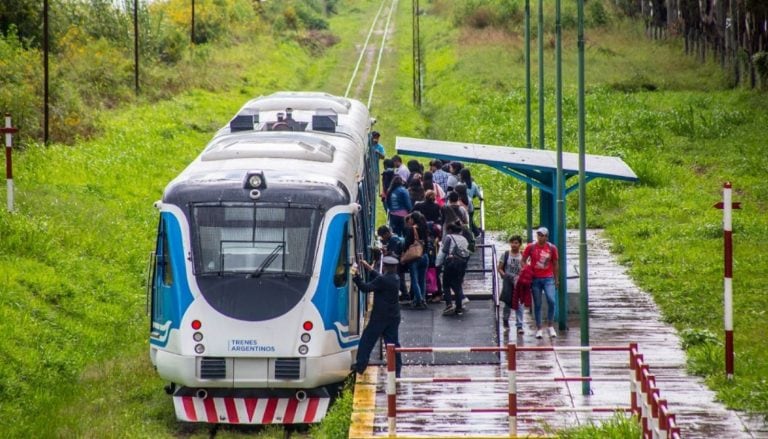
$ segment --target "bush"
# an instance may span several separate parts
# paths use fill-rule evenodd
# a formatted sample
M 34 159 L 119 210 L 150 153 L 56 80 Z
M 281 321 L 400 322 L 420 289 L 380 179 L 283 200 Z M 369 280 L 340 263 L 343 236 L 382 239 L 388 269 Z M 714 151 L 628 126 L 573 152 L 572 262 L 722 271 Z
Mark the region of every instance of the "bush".
M 590 17 L 589 22 L 594 26 L 601 26 L 606 25 L 610 21 L 608 13 L 604 5 L 601 0 L 594 0 L 589 3 L 589 13 Z

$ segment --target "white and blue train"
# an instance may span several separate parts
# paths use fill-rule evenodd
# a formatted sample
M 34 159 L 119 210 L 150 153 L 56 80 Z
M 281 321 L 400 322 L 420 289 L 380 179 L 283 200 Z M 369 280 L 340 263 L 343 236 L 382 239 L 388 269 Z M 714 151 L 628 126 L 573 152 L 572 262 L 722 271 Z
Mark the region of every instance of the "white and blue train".
M 165 188 L 162 201 L 156 202 L 160 218 L 149 283 L 151 324 L 150 357 L 160 376 L 170 383 L 165 390 L 172 394 L 177 418 L 181 421 L 236 424 L 309 423 L 321 421 L 337 386 L 348 376 L 363 326 L 364 301 L 351 280 L 350 269 L 358 253 L 369 253 L 374 235 L 373 217 L 378 191 L 378 162 L 368 143 L 372 120 L 366 107 L 358 101 L 315 92 L 281 92 L 248 101 L 226 127 L 220 130 L 196 159 Z

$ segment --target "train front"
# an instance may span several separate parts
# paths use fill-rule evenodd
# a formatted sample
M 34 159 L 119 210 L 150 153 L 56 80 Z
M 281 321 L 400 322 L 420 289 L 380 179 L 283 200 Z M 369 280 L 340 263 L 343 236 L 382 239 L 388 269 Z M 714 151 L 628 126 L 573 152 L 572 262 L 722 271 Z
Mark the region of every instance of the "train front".
M 151 312 L 151 357 L 161 377 L 171 383 L 166 389 L 173 397 L 177 418 L 181 421 L 254 424 L 319 422 L 325 415 L 332 393 L 347 376 L 359 336 L 361 304 L 349 274 L 349 261 L 355 250 L 355 219 L 358 209 L 337 179 L 313 171 L 305 162 L 283 157 L 278 162 L 294 170 L 251 170 L 239 160 L 220 160 L 215 168 L 200 160 L 169 185 L 158 207 L 161 213 L 154 266 Z M 301 141 L 303 150 L 313 141 L 309 137 Z M 270 158 L 251 162 L 269 166 Z M 284 142 L 285 149 L 297 143 Z

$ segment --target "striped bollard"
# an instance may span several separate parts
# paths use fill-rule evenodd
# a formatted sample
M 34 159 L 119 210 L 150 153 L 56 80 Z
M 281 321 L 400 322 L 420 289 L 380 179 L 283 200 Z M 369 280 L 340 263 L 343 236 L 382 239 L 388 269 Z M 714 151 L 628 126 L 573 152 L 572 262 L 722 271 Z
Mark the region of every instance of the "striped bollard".
M 513 343 L 509 343 L 507 347 L 508 365 L 508 410 L 509 432 L 510 437 L 517 437 L 517 415 L 518 409 L 517 405 L 516 376 L 516 345 Z
M 732 209 L 740 209 L 740 202 L 732 203 L 732 186 L 730 182 L 725 182 L 723 186 L 723 201 L 714 205 L 714 207 L 723 210 L 724 248 L 724 319 L 725 341 L 725 360 L 726 376 L 728 380 L 732 380 L 734 376 L 734 357 L 733 334 L 733 302 L 732 279 L 733 254 L 732 245 Z
M 6 168 L 7 190 L 7 211 L 12 212 L 14 208 L 14 188 L 12 168 L 12 140 L 13 134 L 17 132 L 18 130 L 12 127 L 11 115 L 7 113 L 5 115 L 5 124 L 3 128 L 0 128 L 0 132 L 5 133 L 5 146 Z
M 387 385 L 386 385 L 387 401 L 388 436 L 392 437 L 396 437 L 396 365 L 395 344 L 386 344 L 387 370 Z
M 629 348 L 629 354 L 630 386 L 630 401 L 631 413 L 637 417 L 639 413 L 637 401 L 636 386 L 636 372 L 637 365 L 636 361 L 637 351 L 638 346 L 637 343 L 630 343 Z

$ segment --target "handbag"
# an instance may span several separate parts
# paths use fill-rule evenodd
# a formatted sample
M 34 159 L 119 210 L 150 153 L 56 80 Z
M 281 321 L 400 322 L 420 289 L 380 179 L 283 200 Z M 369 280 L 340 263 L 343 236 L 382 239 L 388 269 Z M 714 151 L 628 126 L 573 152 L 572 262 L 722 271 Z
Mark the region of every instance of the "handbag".
M 422 257 L 424 253 L 424 247 L 423 243 L 419 240 L 418 231 L 415 225 L 414 228 L 414 241 L 403 253 L 400 257 L 400 264 L 407 264 L 412 262 Z

